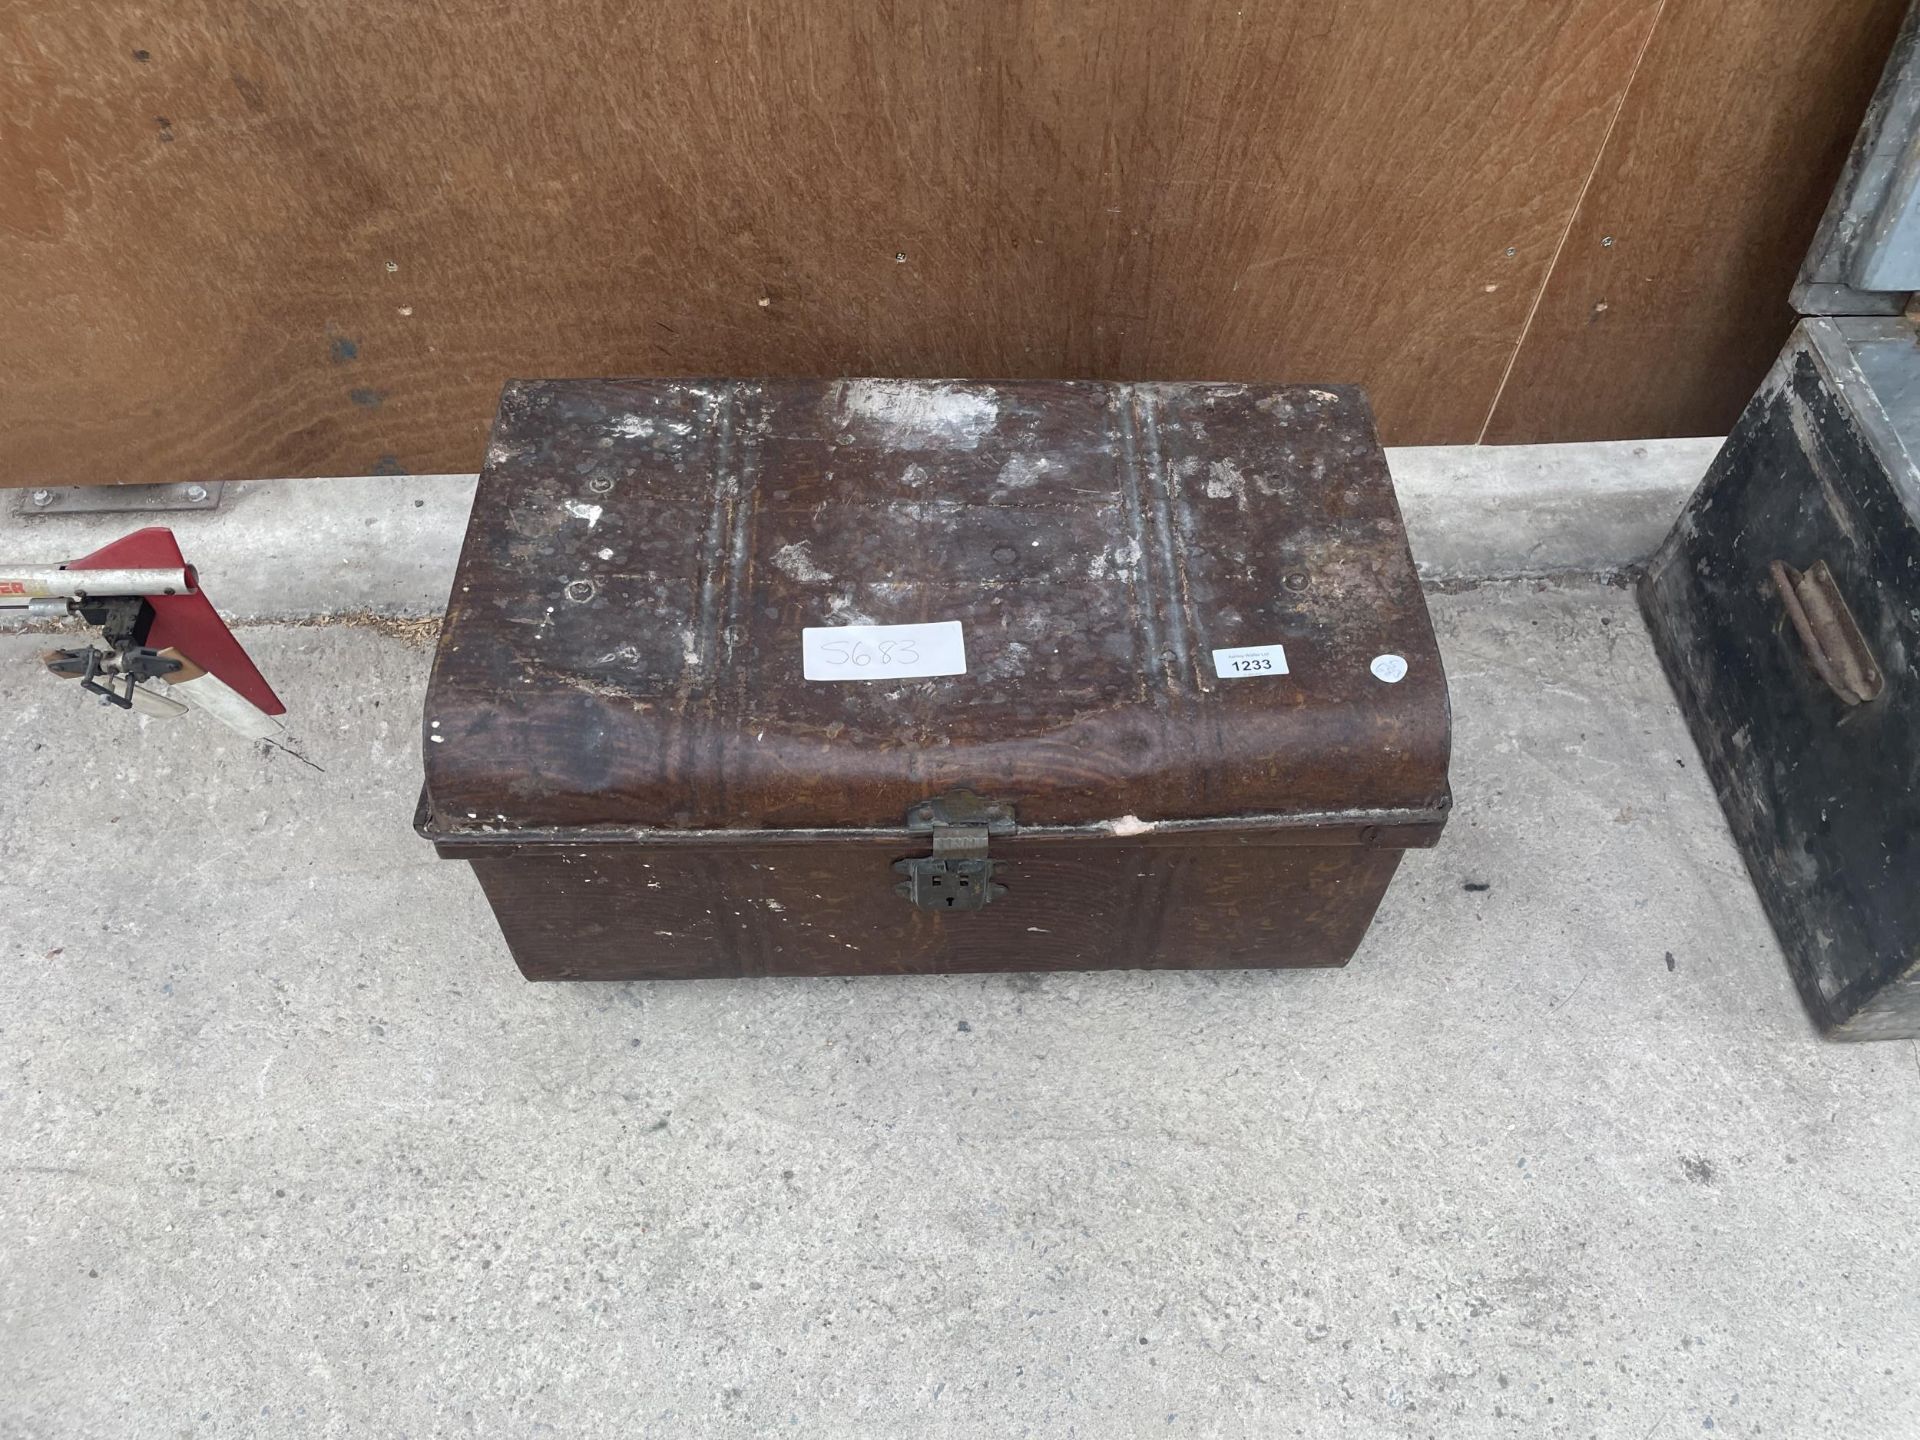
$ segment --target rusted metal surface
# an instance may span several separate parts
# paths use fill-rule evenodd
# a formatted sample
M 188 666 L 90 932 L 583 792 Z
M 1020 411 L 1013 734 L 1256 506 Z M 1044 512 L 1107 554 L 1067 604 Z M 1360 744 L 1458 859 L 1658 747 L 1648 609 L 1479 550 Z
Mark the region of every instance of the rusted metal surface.
M 546 382 L 509 385 L 488 453 L 436 663 L 428 717 L 428 785 L 439 827 L 644 824 L 692 829 L 897 825 L 908 805 L 961 785 L 1016 799 L 1029 823 L 1095 822 L 1130 814 L 1166 819 L 1350 808 L 1432 808 L 1446 799 L 1447 717 L 1444 679 L 1382 456 L 1360 393 L 1336 388 L 1035 383 L 851 382 Z M 803 626 L 961 621 L 969 665 L 964 675 L 886 683 L 810 684 L 800 676 Z M 1214 647 L 1285 644 L 1287 677 L 1220 680 L 1210 666 Z M 1382 653 L 1406 658 L 1405 679 L 1383 684 L 1368 667 Z
M 659 979 L 765 975 L 834 975 L 1133 968 L 1208 968 L 1341 965 L 1358 945 L 1403 854 L 1402 850 L 1253 845 L 1203 848 L 1112 839 L 1101 845 L 1010 844 L 996 873 L 1008 892 L 988 907 L 956 915 L 918 909 L 896 896 L 891 861 L 914 845 L 835 844 L 806 847 L 555 848 L 514 858 L 476 858 L 474 868 L 521 970 L 531 979 Z
M 506 906 L 550 912 L 552 894 L 595 908 L 610 891 L 571 884 L 575 850 L 646 888 L 638 869 L 693 847 L 713 874 L 705 906 L 745 879 L 745 853 L 788 853 L 799 834 L 820 850 L 888 846 L 808 903 L 843 916 L 871 902 L 877 926 L 981 925 L 1028 938 L 1035 884 L 1079 878 L 1082 906 L 1135 904 L 1118 871 L 1077 855 L 965 917 L 920 916 L 894 894 L 893 862 L 928 853 L 907 838 L 910 809 L 964 789 L 1018 814 L 1018 834 L 990 845 L 995 883 L 1065 844 L 1096 852 L 1151 834 L 1150 891 L 1199 900 L 1187 869 L 1219 849 L 1194 840 L 1223 832 L 1263 842 L 1223 873 L 1298 891 L 1303 905 L 1266 963 L 1332 963 L 1333 940 L 1356 942 L 1393 866 L 1372 852 L 1433 842 L 1448 808 L 1446 684 L 1383 459 L 1361 394 L 1340 387 L 850 380 L 535 382 L 508 386 L 488 452 L 428 694 L 424 828 L 447 854 L 473 858 L 528 970 L 567 971 Z M 964 636 L 964 671 L 873 681 L 806 680 L 800 640 L 807 627 L 932 625 L 943 621 Z M 1072 955 L 1030 937 L 1001 955 L 1000 967 L 1154 962 L 1130 941 Z M 1214 651 L 1252 648 L 1243 678 L 1222 678 Z M 607 857 L 608 842 L 658 858 Z
M 1837 698 L 1849 706 L 1870 702 L 1881 693 L 1885 682 L 1825 560 L 1818 561 L 1803 573 L 1776 559 L 1770 566 L 1771 579 L 1811 666 Z

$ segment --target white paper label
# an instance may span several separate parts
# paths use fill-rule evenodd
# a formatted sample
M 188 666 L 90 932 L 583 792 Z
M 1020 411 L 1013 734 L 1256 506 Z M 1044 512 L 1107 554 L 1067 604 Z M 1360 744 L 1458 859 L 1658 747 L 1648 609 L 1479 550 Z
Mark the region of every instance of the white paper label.
M 1408 663 L 1402 656 L 1392 653 L 1384 653 L 1374 658 L 1369 667 L 1372 674 L 1381 681 L 1391 684 L 1397 683 L 1404 678 L 1408 671 Z
M 1276 644 L 1272 645 L 1213 650 L 1212 655 L 1217 675 L 1221 678 L 1244 678 L 1267 675 L 1283 675 L 1289 673 L 1284 647 Z
M 860 625 L 803 628 L 803 674 L 808 681 L 872 681 L 962 674 L 967 670 L 962 625 L 958 620 L 926 623 L 882 626 Z

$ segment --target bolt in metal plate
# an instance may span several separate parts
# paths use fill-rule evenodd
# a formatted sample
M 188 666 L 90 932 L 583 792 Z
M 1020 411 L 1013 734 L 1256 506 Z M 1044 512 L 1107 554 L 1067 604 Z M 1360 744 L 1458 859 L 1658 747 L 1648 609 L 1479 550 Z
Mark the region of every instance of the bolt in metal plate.
M 16 491 L 12 508 L 17 515 L 30 516 L 77 514 L 132 514 L 153 511 L 201 511 L 217 509 L 224 484 L 212 481 L 171 484 L 137 484 L 77 487 L 32 487 Z

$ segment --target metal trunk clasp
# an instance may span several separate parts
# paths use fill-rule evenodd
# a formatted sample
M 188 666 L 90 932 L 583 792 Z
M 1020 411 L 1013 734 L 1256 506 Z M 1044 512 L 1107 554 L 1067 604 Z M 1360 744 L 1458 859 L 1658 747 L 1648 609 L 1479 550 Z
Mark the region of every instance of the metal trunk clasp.
M 898 860 L 891 868 L 907 878 L 895 885 L 895 892 L 924 910 L 979 910 L 1006 891 L 992 879 L 996 862 L 988 856 L 990 835 L 1013 833 L 1016 824 L 1012 806 L 986 800 L 964 788 L 917 804 L 909 809 L 905 825 L 909 834 L 932 836 L 932 855 Z

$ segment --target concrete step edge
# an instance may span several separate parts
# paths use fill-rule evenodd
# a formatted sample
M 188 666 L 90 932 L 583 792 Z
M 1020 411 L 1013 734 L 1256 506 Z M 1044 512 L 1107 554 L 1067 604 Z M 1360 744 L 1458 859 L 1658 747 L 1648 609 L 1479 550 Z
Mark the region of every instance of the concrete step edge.
M 170 525 L 219 610 L 235 620 L 293 620 L 325 617 L 439 615 L 445 606 L 475 487 L 473 474 L 242 481 L 228 484 L 214 512 L 37 516 L 15 512 L 11 496 L 0 504 L 0 560 L 23 564 L 54 563 L 81 555 L 146 524 Z M 1422 579 L 1434 584 L 1616 572 L 1644 561 L 1663 537 L 1722 442 L 1709 438 L 1498 447 L 1403 447 L 1386 452 Z M 24 612 L 0 611 L 0 628 L 21 628 Z

